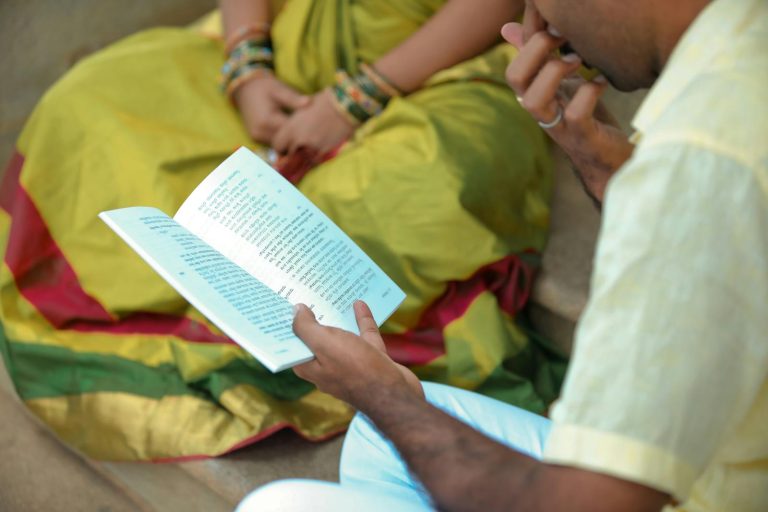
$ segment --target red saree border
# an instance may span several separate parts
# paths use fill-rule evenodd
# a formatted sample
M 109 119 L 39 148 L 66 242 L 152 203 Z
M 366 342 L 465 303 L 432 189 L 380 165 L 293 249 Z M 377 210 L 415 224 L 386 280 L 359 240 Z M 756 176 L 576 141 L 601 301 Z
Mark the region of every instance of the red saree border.
M 466 280 L 449 282 L 443 295 L 429 306 L 423 313 L 417 326 L 406 333 L 383 336 L 389 354 L 400 363 L 408 365 L 424 365 L 445 353 L 444 338 L 443 331 L 448 324 L 463 316 L 469 307 L 480 294 L 490 291 L 497 299 L 500 309 L 511 316 L 515 316 L 526 304 L 530 295 L 535 268 L 523 261 L 518 255 L 513 254 L 482 267 Z
M 234 344 L 228 337 L 214 333 L 204 324 L 186 317 L 147 312 L 137 312 L 120 319 L 113 316 L 81 287 L 75 272 L 51 235 L 42 217 L 30 197 L 20 183 L 20 176 L 24 161 L 23 155 L 16 150 L 7 167 L 0 188 L 0 207 L 8 213 L 12 218 L 5 256 L 5 261 L 14 277 L 19 293 L 50 323 L 57 329 L 110 334 L 137 334 L 174 335 L 193 342 Z
M 265 439 L 282 430 L 290 430 L 303 439 L 310 442 L 322 442 L 333 438 L 346 432 L 347 427 L 338 428 L 316 437 L 306 435 L 296 426 L 287 422 L 280 422 L 259 432 L 259 433 L 244 439 L 236 443 L 222 452 L 211 455 L 200 454 L 188 455 L 176 457 L 158 458 L 145 461 L 149 463 L 173 463 L 205 460 L 229 454 Z
M 51 235 L 41 215 L 19 180 L 24 161 L 23 155 L 17 151 L 10 161 L 0 188 L 0 205 L 12 218 L 5 260 L 14 277 L 19 291 L 55 328 L 84 332 L 120 335 L 139 334 L 172 335 L 193 342 L 234 344 L 230 338 L 213 332 L 205 324 L 183 316 L 145 312 L 137 312 L 123 318 L 116 318 L 82 288 L 73 269 Z M 404 333 L 384 335 L 387 350 L 396 361 L 408 365 L 424 365 L 445 353 L 443 330 L 448 324 L 461 317 L 480 294 L 490 292 L 495 296 L 501 309 L 512 317 L 522 309 L 530 296 L 534 267 L 523 261 L 519 255 L 514 254 L 482 267 L 466 280 L 449 282 L 444 293 L 424 311 L 417 325 Z

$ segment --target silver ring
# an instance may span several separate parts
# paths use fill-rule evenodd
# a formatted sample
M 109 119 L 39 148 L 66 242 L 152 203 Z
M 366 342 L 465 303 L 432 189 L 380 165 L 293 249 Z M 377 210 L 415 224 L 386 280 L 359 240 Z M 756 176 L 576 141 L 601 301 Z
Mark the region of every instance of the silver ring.
M 544 122 L 538 121 L 539 126 L 540 126 L 544 129 L 550 129 L 556 126 L 562 121 L 563 117 L 563 110 L 562 106 L 558 105 L 557 113 L 555 117 L 552 121 L 548 122 Z

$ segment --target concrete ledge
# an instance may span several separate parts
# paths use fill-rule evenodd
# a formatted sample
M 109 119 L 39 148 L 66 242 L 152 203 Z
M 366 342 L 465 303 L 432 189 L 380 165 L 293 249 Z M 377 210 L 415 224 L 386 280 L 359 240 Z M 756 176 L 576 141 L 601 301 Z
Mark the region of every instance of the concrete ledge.
M 5 391 L 0 391 L 0 416 L 3 420 L 3 427 L 0 431 L 0 510 L 7 512 L 20 512 L 58 510 L 73 512 L 99 511 L 122 512 L 151 510 L 145 502 L 126 489 L 106 478 L 84 459 L 59 442 L 45 427 L 22 406 L 20 402 Z
M 304 440 L 291 431 L 282 431 L 256 444 L 221 458 L 180 463 L 180 467 L 231 502 L 238 502 L 249 492 L 255 488 L 276 479 L 293 478 L 306 478 L 330 481 L 338 481 L 338 469 L 343 436 L 339 436 L 331 440 L 320 443 L 314 443 Z

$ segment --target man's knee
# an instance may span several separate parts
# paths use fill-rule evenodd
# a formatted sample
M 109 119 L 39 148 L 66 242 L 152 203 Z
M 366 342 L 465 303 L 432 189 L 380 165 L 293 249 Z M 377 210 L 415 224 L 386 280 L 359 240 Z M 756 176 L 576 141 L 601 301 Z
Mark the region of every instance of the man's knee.
M 318 501 L 316 496 L 323 493 L 325 486 L 334 485 L 327 483 L 296 479 L 290 479 L 271 482 L 253 491 L 244 498 L 238 506 L 235 512 L 262 512 L 281 511 L 290 512 L 294 511 L 317 510 Z M 325 502 L 321 499 L 319 505 Z

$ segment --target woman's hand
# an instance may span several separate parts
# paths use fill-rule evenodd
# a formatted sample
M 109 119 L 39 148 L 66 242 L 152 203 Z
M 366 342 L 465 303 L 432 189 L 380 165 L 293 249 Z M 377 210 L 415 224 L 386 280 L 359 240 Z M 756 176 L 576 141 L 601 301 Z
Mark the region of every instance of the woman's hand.
M 289 114 L 308 105 L 311 100 L 310 97 L 301 94 L 282 82 L 272 75 L 268 75 L 247 81 L 235 91 L 234 98 L 243 118 L 248 133 L 257 142 L 273 145 L 275 134 L 285 125 L 289 118 Z
M 600 204 L 609 179 L 631 156 L 634 148 L 615 120 L 601 104 L 600 99 L 607 86 L 607 81 L 601 76 L 589 82 L 575 75 L 582 62 L 574 53 L 562 58 L 555 58 L 555 51 L 566 41 L 547 32 L 545 26 L 533 27 L 529 21 L 525 27 L 515 23 L 506 24 L 502 30 L 503 37 L 521 51 L 508 67 L 507 80 L 526 110 L 541 124 L 556 124 L 546 129 L 549 136 L 568 154 L 588 193 Z M 531 18 L 526 11 L 527 22 Z
M 312 96 L 309 104 L 294 112 L 288 121 L 284 123 L 272 140 L 273 149 L 282 155 L 291 154 L 302 148 L 315 155 L 320 157 L 335 149 L 353 134 L 356 127 L 338 111 L 334 105 L 333 92 L 328 88 Z

